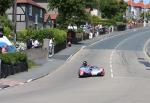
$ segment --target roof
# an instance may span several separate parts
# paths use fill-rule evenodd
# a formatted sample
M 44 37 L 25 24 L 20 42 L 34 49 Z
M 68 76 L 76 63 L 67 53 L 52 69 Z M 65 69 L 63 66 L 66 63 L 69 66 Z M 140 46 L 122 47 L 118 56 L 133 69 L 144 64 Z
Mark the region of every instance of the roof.
M 45 14 L 44 18 L 44 22 L 47 22 L 48 18 L 50 17 L 51 20 L 56 20 L 56 19 L 58 15 L 58 13 L 51 13 L 49 12 Z
M 145 3 L 145 6 L 143 0 L 137 3 L 133 1 L 135 0 L 128 0 L 128 2 L 127 2 L 129 6 L 137 7 L 150 9 L 150 4 L 148 4 L 146 5 Z
M 40 8 L 44 9 L 44 8 L 35 2 L 31 0 L 16 0 L 17 4 L 30 4 Z

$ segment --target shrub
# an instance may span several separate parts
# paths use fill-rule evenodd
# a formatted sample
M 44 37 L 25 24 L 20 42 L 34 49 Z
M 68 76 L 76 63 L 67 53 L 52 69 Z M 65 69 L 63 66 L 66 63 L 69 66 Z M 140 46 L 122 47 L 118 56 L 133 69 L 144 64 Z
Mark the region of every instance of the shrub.
M 17 33 L 17 40 L 20 41 L 24 41 L 24 42 L 28 39 L 30 38 L 37 39 L 41 42 L 43 42 L 43 39 L 46 38 L 54 38 L 56 43 L 56 44 L 60 44 L 64 42 L 65 41 L 66 41 L 67 34 L 64 30 L 56 29 L 57 28 L 51 29 L 45 29 L 47 28 L 39 30 L 34 30 L 30 29 L 21 31 Z
M 29 36 L 27 34 L 28 31 L 27 30 L 23 30 L 18 32 L 17 33 L 17 41 L 21 41 L 25 42 L 28 37 L 29 39 Z
M 12 53 L 0 54 L 0 58 L 4 64 L 6 64 L 13 65 L 18 63 L 19 62 L 27 62 L 27 57 L 25 53 L 18 52 L 16 53 Z
M 65 42 L 67 37 L 67 33 L 63 30 L 55 29 L 51 29 L 51 33 L 53 38 L 54 38 L 56 44 L 60 44 Z
M 10 36 L 8 35 L 12 32 L 11 31 L 10 27 L 6 26 L 5 28 L 4 26 L 4 35 L 8 37 Z

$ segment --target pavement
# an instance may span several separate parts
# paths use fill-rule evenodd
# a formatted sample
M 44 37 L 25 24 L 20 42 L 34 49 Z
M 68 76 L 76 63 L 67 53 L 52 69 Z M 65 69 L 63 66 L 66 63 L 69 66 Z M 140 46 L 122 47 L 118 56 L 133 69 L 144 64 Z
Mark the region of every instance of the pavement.
M 77 44 L 72 44 L 72 46 L 70 47 L 68 47 L 55 54 L 54 55 L 54 56 L 48 59 L 44 64 L 40 66 L 32 67 L 32 69 L 30 69 L 26 72 L 22 72 L 14 75 L 11 75 L 6 78 L 4 78 L 0 79 L 0 89 L 4 89 L 10 87 L 12 87 L 25 84 L 26 83 L 28 83 L 43 77 L 47 75 L 48 75 L 53 72 L 62 65 L 69 60 L 84 46 L 92 45 L 94 43 L 98 41 L 101 41 L 110 37 L 111 36 L 113 36 L 118 34 L 121 32 L 114 32 L 110 34 L 108 34 L 100 35 L 91 39 L 85 40 L 82 41 Z

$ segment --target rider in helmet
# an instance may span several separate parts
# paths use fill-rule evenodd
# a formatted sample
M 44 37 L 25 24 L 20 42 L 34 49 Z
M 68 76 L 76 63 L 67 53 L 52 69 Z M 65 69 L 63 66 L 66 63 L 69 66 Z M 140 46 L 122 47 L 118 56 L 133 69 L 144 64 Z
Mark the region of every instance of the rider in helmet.
M 84 66 L 88 66 L 87 63 L 87 61 L 84 61 L 82 65 Z

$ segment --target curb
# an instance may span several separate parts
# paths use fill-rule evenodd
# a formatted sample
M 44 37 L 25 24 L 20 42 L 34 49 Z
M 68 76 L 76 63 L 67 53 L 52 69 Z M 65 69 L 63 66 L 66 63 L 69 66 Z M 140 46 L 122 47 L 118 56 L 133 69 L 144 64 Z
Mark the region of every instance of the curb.
M 29 79 L 22 83 L 28 83 L 36 80 L 46 76 L 50 74 L 51 73 L 48 73 L 44 74 L 40 76 L 35 78 Z
M 145 44 L 143 50 L 144 53 L 149 62 L 150 62 L 150 55 L 148 51 L 148 46 L 150 42 L 150 39 L 148 39 Z
M 9 85 L 1 85 L 0 88 L 0 90 L 10 87 Z

